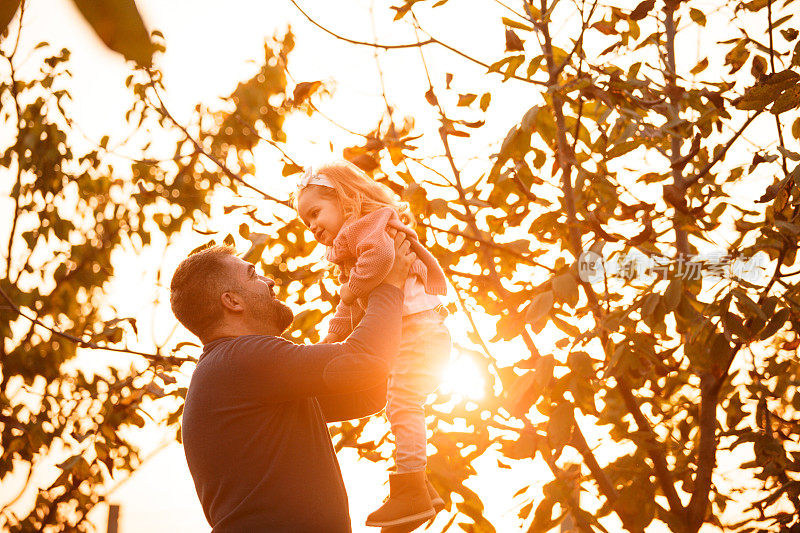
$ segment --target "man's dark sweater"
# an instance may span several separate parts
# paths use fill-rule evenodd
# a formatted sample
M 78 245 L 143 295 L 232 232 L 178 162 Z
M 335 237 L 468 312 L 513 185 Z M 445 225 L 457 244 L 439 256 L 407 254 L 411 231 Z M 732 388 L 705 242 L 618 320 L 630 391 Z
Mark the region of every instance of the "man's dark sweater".
M 206 344 L 187 393 L 182 422 L 182 436 L 187 461 L 203 510 L 214 532 L 346 533 L 351 531 L 347 496 L 326 423 L 362 417 L 378 412 L 385 404 L 386 380 L 400 339 L 402 291 L 385 283 L 372 291 L 364 319 L 345 342 L 333 344 L 297 345 L 279 337 L 251 335 L 218 339 Z

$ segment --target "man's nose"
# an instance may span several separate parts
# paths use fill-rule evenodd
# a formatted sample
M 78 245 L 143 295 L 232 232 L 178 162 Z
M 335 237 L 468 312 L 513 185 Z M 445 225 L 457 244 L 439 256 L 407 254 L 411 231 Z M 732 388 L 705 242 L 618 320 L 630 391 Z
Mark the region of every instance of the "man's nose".
M 270 288 L 274 287 L 276 285 L 275 284 L 274 280 L 264 276 L 260 276 L 262 280 L 264 280 Z

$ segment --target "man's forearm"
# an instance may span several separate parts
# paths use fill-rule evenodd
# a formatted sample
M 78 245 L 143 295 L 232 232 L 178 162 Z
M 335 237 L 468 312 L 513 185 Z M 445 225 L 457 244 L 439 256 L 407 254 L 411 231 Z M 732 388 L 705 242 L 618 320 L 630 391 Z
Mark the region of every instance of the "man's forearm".
M 383 380 L 378 386 L 361 391 L 335 395 L 318 396 L 317 399 L 325 417 L 327 423 L 367 417 L 380 412 L 386 404 L 387 380 Z
M 350 351 L 371 354 L 386 360 L 393 358 L 399 346 L 401 331 L 401 321 L 403 293 L 399 288 L 386 284 L 380 284 L 370 295 L 365 315 L 354 331 L 344 343 L 350 346 Z

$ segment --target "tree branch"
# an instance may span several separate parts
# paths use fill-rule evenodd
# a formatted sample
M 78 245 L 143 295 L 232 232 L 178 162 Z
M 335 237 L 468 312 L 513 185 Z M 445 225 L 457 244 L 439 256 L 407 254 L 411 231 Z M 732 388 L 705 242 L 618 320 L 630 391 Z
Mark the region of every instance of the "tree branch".
M 472 314 L 467 307 L 465 301 L 457 287 L 455 293 L 462 310 L 467 317 L 473 332 L 478 341 L 490 366 L 496 370 L 496 359 L 492 354 L 488 346 L 482 337 Z M 451 285 L 456 286 L 452 281 L 451 277 L 447 276 Z
M 575 44 L 561 64 L 556 68 L 555 72 L 556 78 L 570 62 L 576 51 L 582 49 L 584 36 L 586 30 L 596 8 L 597 8 L 598 4 L 597 0 L 595 0 L 586 19 L 581 21 L 581 30 L 578 38 L 575 42 Z M 583 8 L 581 8 L 581 15 L 583 15 Z M 583 102 L 581 101 L 581 106 Z M 576 139 L 577 141 L 577 134 Z
M 701 376 L 701 398 L 699 418 L 699 425 L 700 431 L 697 458 L 697 469 L 694 481 L 691 499 L 688 505 L 688 524 L 690 532 L 697 532 L 705 521 L 705 516 L 708 505 L 713 472 L 716 464 L 716 452 L 718 443 L 716 435 L 717 425 L 717 410 L 719 391 L 721 381 L 708 372 Z
M 617 390 L 621 395 L 628 410 L 633 416 L 639 431 L 647 432 L 649 441 L 646 450 L 650 458 L 653 462 L 655 475 L 666 497 L 670 507 L 670 512 L 677 515 L 684 508 L 676 491 L 673 477 L 667 465 L 666 458 L 662 452 L 657 446 L 656 436 L 651 425 L 642 412 L 629 384 L 624 377 L 617 377 Z
M 471 62 L 481 66 L 488 70 L 490 65 L 470 56 L 454 47 L 443 42 L 433 37 L 427 32 L 420 27 L 417 28 L 428 36 L 427 40 L 414 43 L 409 43 L 394 45 L 381 44 L 355 40 L 338 34 L 330 30 L 314 20 L 299 6 L 295 0 L 289 0 L 303 15 L 308 20 L 314 25 L 334 37 L 345 42 L 361 46 L 365 46 L 387 50 L 398 49 L 420 48 L 430 44 L 436 44 L 454 53 Z M 521 77 L 513 74 L 510 78 L 536 85 L 544 85 L 544 83 L 539 81 Z
M 562 108 L 563 104 L 557 94 L 553 94 L 553 104 L 556 121 L 559 166 L 562 170 L 563 188 L 568 217 L 571 222 L 570 239 L 576 258 L 580 252 L 581 248 L 580 238 L 576 229 L 576 219 L 573 192 L 569 175 L 571 166 L 568 156 L 568 145 L 566 139 L 565 126 Z M 666 464 L 666 459 L 658 449 L 650 446 L 648 452 L 654 464 L 654 472 L 660 483 L 670 505 L 671 512 L 675 513 L 683 508 L 675 489 L 671 474 Z M 629 386 L 620 386 L 620 391 L 640 430 L 649 432 L 655 443 L 655 435 L 652 428 L 640 410 Z M 548 69 L 551 74 L 550 85 L 557 85 L 557 69 L 553 61 L 552 41 L 549 31 L 549 26 L 546 22 L 538 25 L 544 39 L 543 45 L 546 59 L 548 63 Z M 581 283 L 585 290 L 591 306 L 602 315 L 597 298 L 591 286 L 587 283 Z M 542 0 L 541 9 L 543 13 L 547 11 L 546 0 Z M 531 22 L 537 22 L 531 17 Z
M 593 531 L 590 525 L 586 523 L 580 513 L 580 505 L 569 491 L 564 491 L 563 496 L 566 501 L 566 506 L 575 520 L 577 527 L 580 531 L 590 533 Z M 541 446 L 541 454 L 556 480 L 560 483 L 567 483 L 566 479 L 567 475 L 557 464 L 555 460 L 552 456 L 547 446 Z
M 0 54 L 8 61 L 10 72 L 10 81 L 9 88 L 14 104 L 16 115 L 18 131 L 22 128 L 22 115 L 18 97 L 17 87 L 14 64 L 13 61 L 17 51 L 22 30 L 22 26 L 26 3 L 26 0 L 22 0 L 20 4 L 19 31 L 18 30 L 14 46 L 10 54 L 7 56 L 0 51 Z M 21 185 L 22 169 L 21 160 L 18 156 L 17 161 L 17 174 L 15 184 L 12 188 L 12 193 L 14 197 L 14 207 L 13 218 L 7 246 L 6 271 L 6 276 L 9 280 L 11 276 L 12 248 L 19 216 L 19 200 L 21 189 Z
M 232 180 L 241 184 L 259 194 L 264 198 L 288 207 L 291 207 L 290 201 L 277 199 L 264 191 L 250 184 L 231 170 L 221 161 L 206 150 L 200 144 L 188 131 L 188 130 L 173 117 L 165 105 L 155 85 L 155 82 L 151 75 L 151 83 L 149 84 L 159 102 L 159 106 L 153 106 L 155 109 L 182 131 L 198 152 L 202 154 L 217 166 L 226 175 Z
M 562 109 L 563 103 L 557 93 L 553 93 L 552 98 L 555 117 L 559 165 L 562 171 L 562 184 L 570 227 L 569 239 L 576 259 L 582 248 L 580 237 L 577 231 L 577 224 L 571 180 L 571 156 L 566 138 L 566 128 Z M 666 464 L 666 460 L 660 450 L 650 446 L 648 452 L 654 464 L 654 472 L 660 483 L 670 505 L 670 511 L 674 513 L 683 508 L 675 490 L 671 474 Z M 550 76 L 550 86 L 557 86 L 557 69 L 553 58 L 552 41 L 549 31 L 549 25 L 546 21 L 539 24 L 531 16 L 531 21 L 539 27 L 543 37 L 543 46 Z M 655 433 L 645 417 L 641 412 L 629 386 L 621 386 L 620 391 L 640 430 L 649 432 L 655 443 Z M 591 306 L 602 316 L 597 298 L 590 284 L 582 283 Z M 548 9 L 546 0 L 541 0 L 541 10 L 544 14 Z
M 666 46 L 667 51 L 666 64 L 667 91 L 676 87 L 675 34 L 674 10 L 678 2 L 668 1 L 665 5 L 664 10 L 665 14 Z M 682 175 L 682 170 L 675 165 L 682 158 L 681 151 L 681 141 L 677 135 L 670 133 L 670 162 L 674 186 L 679 190 L 685 192 L 685 187 Z M 673 218 L 673 225 L 676 237 L 676 248 L 679 254 L 688 255 L 690 247 L 686 231 L 681 229 L 680 214 L 676 208 Z M 670 93 L 667 120 L 672 121 L 677 119 L 679 114 L 679 108 L 674 95 Z
M 437 108 L 442 125 L 439 129 L 439 134 L 445 150 L 445 154 L 454 178 L 454 185 L 458 193 L 460 203 L 465 211 L 465 220 L 470 231 L 475 238 L 481 238 L 482 233 L 477 224 L 475 216 L 467 199 L 461 178 L 460 171 L 455 162 L 449 142 L 446 125 L 452 123 L 448 118 L 443 108 L 436 97 L 426 61 L 422 49 L 420 49 L 420 55 L 429 85 L 429 94 L 433 95 L 431 105 Z M 497 266 L 492 256 L 485 249 L 479 248 L 479 255 L 488 269 L 492 280 L 496 289 L 500 295 L 505 296 L 507 292 L 503 286 L 497 271 Z M 414 15 L 415 27 L 415 33 L 419 28 L 418 23 Z
M 289 0 L 307 20 L 320 29 L 332 36 L 338 39 L 351 44 L 388 50 L 393 49 L 401 49 L 416 48 L 436 42 L 432 39 L 423 42 L 400 44 L 390 45 L 360 41 L 345 37 L 330 30 L 313 19 L 301 8 L 295 0 Z
M 464 238 L 501 251 L 509 254 L 529 264 L 547 269 L 552 272 L 552 268 L 537 262 L 532 258 L 502 245 L 486 239 L 480 236 L 471 235 L 457 231 L 437 227 L 423 222 L 419 222 L 419 226 L 429 229 L 435 232 L 443 233 Z
M 261 140 L 267 143 L 274 148 L 281 152 L 282 156 L 288 160 L 292 164 L 301 167 L 303 166 L 297 162 L 290 156 L 286 152 L 279 144 L 258 132 L 254 126 L 250 124 L 241 117 L 238 112 L 234 112 L 234 118 L 242 125 L 249 129 L 251 133 Z M 279 201 L 278 199 L 273 201 Z
M 571 176 L 571 172 L 573 156 L 569 149 L 569 144 L 566 138 L 566 127 L 563 112 L 563 102 L 558 92 L 553 92 L 551 96 L 556 126 L 556 138 L 558 150 L 557 155 L 558 164 L 562 174 L 562 188 L 564 195 L 564 201 L 567 214 L 569 239 L 574 257 L 578 258 L 581 252 L 581 240 L 577 228 L 576 211 Z M 549 78 L 548 87 L 558 87 L 558 68 L 555 64 L 553 52 L 552 40 L 549 30 L 549 22 L 545 21 L 540 23 L 531 16 L 530 20 L 540 31 L 544 39 L 543 50 L 548 70 Z M 541 12 L 546 13 L 548 9 L 547 0 L 541 0 Z
M 99 345 L 92 341 L 68 334 L 46 325 L 37 318 L 29 316 L 22 311 L 14 302 L 6 292 L 0 286 L 0 295 L 19 315 L 33 323 L 49 331 L 54 335 L 77 344 L 78 346 L 86 348 L 138 355 L 146 359 L 156 362 L 177 365 L 187 362 L 196 362 L 196 358 L 184 358 L 154 354 L 132 350 L 125 348 L 117 348 Z
M 601 492 L 605 496 L 608 501 L 609 505 L 613 506 L 618 497 L 618 492 L 609 479 L 605 472 L 597 461 L 595 456 L 585 439 L 585 438 L 576 421 L 575 420 L 574 430 L 572 436 L 572 443 L 579 452 L 594 478 L 597 482 Z
M 769 47 L 771 73 L 775 74 L 775 53 L 773 43 L 772 5 L 772 0 L 768 0 L 767 3 L 768 25 Z M 775 114 L 776 127 L 779 140 L 779 146 L 785 149 L 785 147 L 781 124 L 779 115 Z M 788 176 L 787 159 L 785 150 L 781 150 L 781 164 L 784 176 Z
M 757 110 L 757 111 L 747 119 L 747 121 L 738 129 L 734 135 L 713 158 L 713 159 L 694 175 L 686 178 L 683 182 L 684 189 L 688 188 L 695 184 L 706 175 L 708 174 L 712 167 L 724 157 L 729 149 L 756 117 L 760 115 L 764 110 Z

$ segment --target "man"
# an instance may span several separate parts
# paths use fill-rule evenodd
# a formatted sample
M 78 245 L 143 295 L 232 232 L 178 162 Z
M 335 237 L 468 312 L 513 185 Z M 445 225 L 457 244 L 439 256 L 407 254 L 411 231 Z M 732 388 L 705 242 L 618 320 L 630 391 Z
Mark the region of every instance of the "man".
M 254 266 L 233 255 L 231 247 L 208 248 L 185 259 L 176 270 L 171 283 L 171 306 L 178 320 L 205 344 L 187 393 L 182 422 L 182 436 L 187 461 L 203 510 L 214 532 L 350 533 L 351 529 L 346 492 L 326 423 L 368 416 L 383 408 L 391 360 L 398 347 L 401 325 L 402 288 L 414 256 L 401 233 L 395 237 L 396 261 L 383 283 L 371 293 L 364 318 L 344 343 L 299 346 L 278 336 L 293 322 L 293 312 L 273 295 L 274 281 L 256 274 Z

